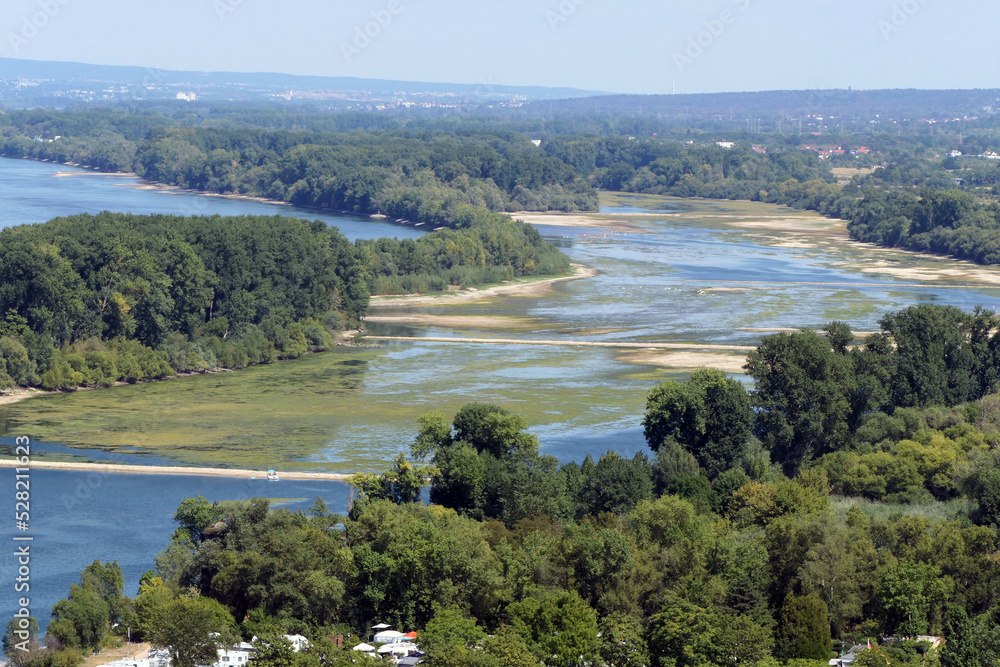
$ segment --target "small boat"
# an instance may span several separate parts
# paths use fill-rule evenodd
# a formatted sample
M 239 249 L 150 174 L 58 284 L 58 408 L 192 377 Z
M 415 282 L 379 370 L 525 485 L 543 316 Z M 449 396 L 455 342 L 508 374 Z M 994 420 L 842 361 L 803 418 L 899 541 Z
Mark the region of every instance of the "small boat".
M 278 481 L 279 477 L 277 472 L 273 469 L 269 469 L 267 472 L 267 481 Z

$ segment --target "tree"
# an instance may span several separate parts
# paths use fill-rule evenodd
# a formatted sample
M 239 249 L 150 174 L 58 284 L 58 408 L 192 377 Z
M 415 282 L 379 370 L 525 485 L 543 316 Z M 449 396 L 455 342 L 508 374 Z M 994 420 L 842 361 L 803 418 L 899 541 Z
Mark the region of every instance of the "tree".
M 622 514 L 629 512 L 639 501 L 650 498 L 652 494 L 651 468 L 645 454 L 639 453 L 631 460 L 625 459 L 614 452 L 608 452 L 592 467 L 578 492 L 584 513 L 595 516 L 603 512 Z
M 405 459 L 405 455 L 401 453 L 394 459 L 393 469 L 381 474 L 361 473 L 353 475 L 347 482 L 369 500 L 384 499 L 400 504 L 418 502 L 423 488 L 438 471 L 434 466 L 415 465 Z
M 87 566 L 81 576 L 82 584 L 85 588 L 89 588 L 98 593 L 108 606 L 110 623 L 114 624 L 119 622 L 124 588 L 124 575 L 117 561 L 102 564 L 99 560 L 95 560 L 92 564 Z
M 172 519 L 179 524 L 181 528 L 187 530 L 191 540 L 197 543 L 203 530 L 219 519 L 219 513 L 217 505 L 209 502 L 201 495 L 195 498 L 189 498 L 182 500 Z
M 95 589 L 72 584 L 69 598 L 58 601 L 53 607 L 53 621 L 49 624 L 47 632 L 57 638 L 66 646 L 84 649 L 96 648 L 107 634 L 110 626 L 109 606 Z
M 713 616 L 709 611 L 678 596 L 672 592 L 667 592 L 660 612 L 650 617 L 647 627 L 647 640 L 652 661 L 665 667 L 696 667 L 714 663 L 718 650 L 716 643 L 716 630 Z
M 439 608 L 420 634 L 420 647 L 426 653 L 431 664 L 436 665 L 463 665 L 469 662 L 470 653 L 480 642 L 486 638 L 486 634 L 475 621 L 457 607 Z
M 970 618 L 963 606 L 955 605 L 948 608 L 945 619 L 944 629 L 945 643 L 940 655 L 941 667 L 992 667 L 1000 663 L 1000 627 L 987 615 L 974 618 Z
M 950 406 L 981 398 L 983 389 L 991 386 L 991 379 L 986 369 L 991 367 L 989 355 L 978 364 L 984 369 L 978 372 L 970 332 L 976 322 L 973 317 L 953 306 L 923 304 L 885 315 L 879 322 L 882 330 L 895 344 L 892 390 L 893 404 L 898 407 L 941 405 Z M 989 318 L 978 317 L 980 333 L 976 336 L 980 354 L 984 351 L 982 327 L 989 330 Z
M 497 667 L 537 667 L 538 660 L 531 652 L 520 635 L 509 626 L 504 624 L 493 637 L 488 637 L 483 643 L 483 652 L 495 660 Z
M 783 333 L 766 337 L 761 345 L 747 356 L 746 370 L 756 383 L 752 398 L 757 411 L 756 434 L 771 452 L 773 461 L 784 466 L 787 474 L 792 475 L 806 462 L 813 458 L 845 446 L 849 435 L 848 420 L 850 406 L 847 396 L 851 374 L 850 356 L 834 353 L 828 341 L 811 331 L 793 334 Z
M 775 653 L 777 657 L 789 659 L 829 660 L 832 646 L 830 628 L 826 604 L 819 598 L 812 596 L 800 596 L 788 595 L 781 610 L 775 642 Z
M 537 453 L 538 449 L 538 438 L 525 432 L 527 424 L 523 417 L 512 413 L 495 404 L 469 403 L 462 407 L 453 420 L 454 440 L 467 442 L 478 451 L 488 453 L 498 459 L 515 459 Z
M 559 591 L 552 593 L 541 593 L 536 597 L 528 597 L 507 607 L 507 614 L 513 628 L 526 642 L 538 658 L 550 665 L 568 666 L 591 662 L 596 657 L 598 644 L 596 613 L 574 592 Z
M 478 452 L 468 443 L 460 442 L 440 449 L 434 457 L 435 464 L 439 471 L 435 478 L 430 493 L 431 502 L 455 509 L 461 513 L 479 519 L 483 519 L 485 476 L 486 464 Z
M 7 624 L 3 640 L 3 652 L 10 664 L 21 665 L 30 660 L 32 655 L 40 649 L 41 645 L 38 638 L 39 634 L 39 627 L 35 617 L 12 618 Z
M 156 624 L 165 606 L 175 598 L 174 594 L 158 575 L 143 579 L 140 583 L 139 592 L 134 601 L 134 607 L 136 618 L 136 624 L 135 629 L 140 636 L 147 637 L 155 630 Z
M 754 665 L 770 655 L 773 644 L 773 638 L 770 629 L 751 617 L 744 615 L 730 615 L 722 614 L 718 616 L 715 644 L 718 651 L 718 663 L 738 667 L 746 665 Z
M 254 643 L 255 650 L 253 661 L 255 667 L 287 667 L 294 663 L 295 652 L 291 643 L 282 636 L 275 634 L 259 636 Z
M 743 385 L 720 371 L 711 369 L 697 369 L 687 382 L 666 382 L 652 389 L 647 396 L 647 407 L 643 422 L 646 441 L 654 451 L 659 450 L 667 438 L 673 438 L 695 456 L 711 478 L 732 467 L 740 455 L 747 440 L 750 436 L 754 418 L 749 397 Z
M 411 456 L 418 460 L 425 460 L 434 456 L 439 450 L 452 444 L 451 426 L 447 423 L 443 414 L 439 412 L 430 412 L 418 417 L 419 432 L 411 448 Z
M 885 570 L 875 591 L 874 600 L 877 616 L 885 633 L 913 637 L 927 632 L 929 624 L 929 617 L 933 610 L 944 602 L 951 586 L 950 578 L 943 577 L 939 567 L 902 559 L 898 564 L 890 567 Z
M 645 667 L 648 663 L 649 656 L 647 643 L 643 635 L 643 627 L 639 619 L 633 616 L 617 613 L 606 616 L 599 623 L 600 633 L 599 654 L 604 663 L 610 667 Z
M 210 664 L 216 662 L 218 648 L 232 643 L 235 624 L 227 609 L 214 600 L 202 597 L 175 599 L 162 607 L 150 636 L 150 641 L 155 646 L 168 649 L 173 667 L 195 667 L 200 664 Z

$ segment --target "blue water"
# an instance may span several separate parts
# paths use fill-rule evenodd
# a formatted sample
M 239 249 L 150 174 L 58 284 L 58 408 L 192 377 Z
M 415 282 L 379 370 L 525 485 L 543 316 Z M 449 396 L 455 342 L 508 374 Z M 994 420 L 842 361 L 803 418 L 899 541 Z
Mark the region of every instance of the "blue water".
M 387 237 L 416 238 L 426 233 L 419 228 L 364 217 L 321 212 L 316 210 L 200 195 L 181 191 L 139 189 L 143 182 L 135 177 L 104 174 L 74 167 L 20 159 L 0 158 L 0 189 L 3 205 L 0 209 L 0 228 L 21 224 L 45 222 L 55 217 L 84 213 L 95 214 L 106 210 L 139 214 L 207 215 L 283 215 L 311 220 L 320 220 L 337 227 L 351 240 Z M 68 177 L 54 175 L 61 172 L 76 174 Z
M 141 575 L 154 568 L 154 555 L 166 547 L 175 528 L 172 516 L 183 499 L 201 495 L 210 501 L 239 500 L 261 497 L 284 500 L 271 504 L 295 511 L 307 509 L 320 496 L 334 513 L 347 511 L 348 485 L 339 482 L 277 481 L 171 475 L 142 475 L 60 471 L 36 469 L 30 472 L 30 531 L 16 535 L 31 537 L 30 610 L 44 630 L 51 618 L 52 605 L 69 594 L 70 583 L 79 583 L 79 573 L 96 559 L 107 562 L 116 560 L 124 572 L 126 595 L 135 596 Z M 16 546 L 11 529 L 5 529 L 0 585 L 9 593 L 3 597 L 0 613 L 7 619 L 15 610 L 14 583 L 17 567 L 13 553 Z M 3 469 L 0 474 L 13 491 L 16 476 L 13 469 Z M 12 513 L 14 496 L 10 493 Z
M 874 330 L 883 312 L 922 302 L 947 303 L 968 310 L 979 303 L 991 307 L 1000 304 L 1000 289 L 993 287 L 955 287 L 933 281 L 905 280 L 846 268 L 864 257 L 865 250 L 836 243 L 809 249 L 763 246 L 754 233 L 671 220 L 647 220 L 625 230 L 538 228 L 574 260 L 600 270 L 597 278 L 561 283 L 545 298 L 502 298 L 483 306 L 463 306 L 462 311 L 536 318 L 533 330 L 515 335 L 548 339 L 562 336 L 601 341 L 678 341 L 755 345 L 761 334 L 754 328 L 819 327 L 834 319 L 846 319 L 855 330 Z M 614 450 L 628 456 L 645 449 L 640 423 L 642 396 L 655 381 L 612 349 L 509 346 L 487 350 L 480 346 L 407 342 L 387 344 L 387 353 L 370 362 L 359 390 L 374 403 L 417 404 L 423 411 L 472 400 L 499 401 L 517 409 L 518 401 L 531 400 L 555 417 L 548 423 L 531 425 L 544 451 L 568 462 Z M 119 561 L 125 571 L 127 592 L 134 594 L 140 575 L 153 567 L 153 555 L 165 547 L 174 528 L 171 517 L 181 499 L 200 494 L 212 500 L 248 498 L 259 494 L 301 499 L 290 506 L 307 507 L 320 494 L 334 512 L 346 509 L 346 485 L 165 476 L 102 475 L 38 470 L 32 474 L 32 525 L 37 547 L 32 563 L 32 610 L 44 628 L 53 602 L 67 595 L 79 572 L 96 558 Z M 292 215 L 338 226 L 350 239 L 392 236 L 411 239 L 424 233 L 419 229 L 386 222 L 252 202 L 142 189 L 136 178 L 95 174 L 56 178 L 55 172 L 84 170 L 45 163 L 0 158 L 0 227 L 45 221 L 59 215 L 110 210 L 138 213 Z M 388 461 L 413 439 L 413 422 L 359 420 L 340 429 L 320 459 L 336 461 L 337 448 L 364 445 L 374 461 Z M 569 396 L 573 388 L 590 419 L 560 417 L 563 406 L 549 403 L 546 394 Z M 431 327 L 382 325 L 387 331 L 419 336 L 482 335 L 480 331 L 458 332 Z M 5 550 L 0 586 L 13 591 L 13 547 Z M 617 412 L 607 407 L 611 394 L 634 397 L 635 410 Z M 709 288 L 740 286 L 748 280 L 772 284 L 772 288 L 720 293 Z M 162 459 L 138 454 L 121 457 L 125 463 L 158 464 Z M 104 461 L 113 458 L 100 450 L 72 452 Z M 12 612 L 15 603 L 12 591 L 0 604 L 0 613 Z M 35 450 L 63 451 L 61 444 L 44 444 Z M 11 544 L 13 524 L 2 536 Z M 663 369 L 658 376 L 673 377 L 677 372 Z M 14 490 L 13 471 L 4 474 Z M 429 312 L 448 315 L 449 308 Z

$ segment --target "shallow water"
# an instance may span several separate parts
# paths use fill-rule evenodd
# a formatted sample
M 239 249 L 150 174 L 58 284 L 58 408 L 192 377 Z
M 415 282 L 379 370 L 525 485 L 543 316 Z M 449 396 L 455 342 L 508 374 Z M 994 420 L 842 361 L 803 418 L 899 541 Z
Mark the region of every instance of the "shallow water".
M 683 377 L 684 372 L 627 363 L 616 349 L 389 341 L 377 349 L 345 349 L 242 371 L 40 398 L 0 408 L 0 444 L 11 445 L 16 434 L 61 444 L 35 446 L 64 458 L 101 459 L 133 463 L 176 463 L 356 471 L 381 469 L 413 440 L 417 415 L 436 408 L 449 416 L 469 400 L 494 401 L 525 415 L 544 450 L 567 462 L 614 449 L 628 456 L 645 449 L 640 424 L 646 390 L 663 379 Z M 489 337 L 633 342 L 650 341 L 754 345 L 762 335 L 751 328 L 818 327 L 838 318 L 860 331 L 874 330 L 883 312 L 918 303 L 947 303 L 968 309 L 978 304 L 996 307 L 1000 288 L 907 280 L 858 272 L 855 267 L 877 258 L 906 266 L 940 266 L 947 262 L 840 243 L 818 243 L 816 248 L 774 247 L 781 234 L 737 229 L 693 216 L 689 219 L 645 217 L 615 229 L 539 227 L 574 260 L 600 270 L 596 278 L 559 283 L 546 295 L 407 310 L 440 315 L 502 315 L 530 318 L 531 325 L 511 331 L 371 324 L 372 333 L 426 337 Z M 247 497 L 259 493 L 309 499 L 322 494 L 334 510 L 346 507 L 345 485 L 279 482 L 279 491 L 247 481 L 193 477 L 105 475 L 90 492 L 88 473 L 38 471 L 33 474 L 40 596 L 33 609 L 40 619 L 93 559 L 120 560 L 131 592 L 173 530 L 171 515 L 182 498 L 200 493 L 214 499 Z M 147 213 L 283 214 L 322 219 L 339 226 L 351 238 L 420 235 L 415 228 L 257 203 L 135 189 L 136 180 L 118 176 L 52 177 L 70 168 L 21 160 L 0 160 L 0 226 L 46 220 L 58 215 L 107 209 Z M 62 494 L 90 493 L 88 501 L 66 509 Z M 615 212 L 626 217 L 637 212 L 627 199 L 615 203 Z M 669 201 L 660 200 L 642 212 L 675 210 Z M 2 577 L 12 582 L 12 563 L 7 557 Z M 712 209 L 726 211 L 727 203 L 712 203 Z M 714 292 L 719 287 L 746 291 Z
M 611 447 L 633 452 L 643 447 L 640 424 L 646 391 L 662 379 L 684 376 L 682 371 L 629 363 L 620 349 L 391 341 L 374 350 L 345 349 L 240 372 L 190 377 L 166 382 L 40 398 L 0 409 L 0 419 L 10 435 L 28 434 L 46 441 L 131 454 L 141 464 L 144 453 L 185 464 L 278 466 L 348 472 L 379 469 L 414 439 L 416 416 L 435 408 L 450 416 L 468 401 L 494 401 L 524 415 L 546 451 L 570 461 L 599 455 Z M 661 198 L 618 196 L 607 209 L 628 220 L 628 225 L 606 229 L 541 226 L 540 231 L 576 261 L 599 270 L 597 277 L 558 283 L 546 295 L 407 309 L 407 313 L 443 315 L 500 315 L 527 319 L 513 331 L 371 323 L 371 333 L 420 337 L 492 337 L 574 341 L 708 343 L 726 345 L 756 345 L 763 329 L 822 326 L 833 319 L 844 320 L 857 330 L 874 331 L 883 312 L 922 302 L 950 303 L 965 308 L 997 304 L 1000 288 L 914 281 L 858 272 L 856 267 L 881 258 L 902 266 L 933 266 L 948 262 L 820 239 L 807 248 L 774 245 L 800 236 L 732 227 L 698 216 L 699 210 L 714 214 L 746 213 L 748 203 L 689 202 Z M 136 211 L 186 212 L 185 205 L 212 206 L 214 212 L 289 213 L 290 207 L 130 188 L 135 179 L 116 176 L 51 177 L 60 167 L 20 160 L 0 160 L 0 194 L 20 202 L 21 219 L 44 220 L 80 202 L 91 210 L 114 206 Z M 328 222 L 342 226 L 352 238 L 389 233 L 421 234 L 414 228 L 360 218 L 328 217 Z M 674 212 L 680 204 L 686 217 L 649 216 L 649 211 Z M 789 209 L 752 209 L 785 216 Z M 395 309 L 379 308 L 378 315 L 392 314 Z

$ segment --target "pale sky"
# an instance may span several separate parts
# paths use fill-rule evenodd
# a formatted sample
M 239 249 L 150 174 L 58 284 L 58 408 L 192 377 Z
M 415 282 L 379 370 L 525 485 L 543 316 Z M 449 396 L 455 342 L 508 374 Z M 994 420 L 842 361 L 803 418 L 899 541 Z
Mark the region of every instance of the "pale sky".
M 288 73 L 475 84 L 563 86 L 628 93 L 678 93 L 831 88 L 1000 88 L 1000 55 L 993 32 L 1000 23 L 1000 1 L 985 0 L 281 0 L 0 0 L 0 56 L 168 69 Z

